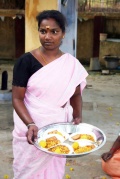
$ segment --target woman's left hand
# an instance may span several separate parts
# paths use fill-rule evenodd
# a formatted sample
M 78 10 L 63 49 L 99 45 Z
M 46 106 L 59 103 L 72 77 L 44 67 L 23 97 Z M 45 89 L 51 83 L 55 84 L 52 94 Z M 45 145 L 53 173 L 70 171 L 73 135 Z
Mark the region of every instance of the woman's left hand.
M 77 118 L 74 118 L 72 122 L 74 123 L 72 124 L 78 124 L 82 122 L 82 119 L 79 117 L 75 117 Z

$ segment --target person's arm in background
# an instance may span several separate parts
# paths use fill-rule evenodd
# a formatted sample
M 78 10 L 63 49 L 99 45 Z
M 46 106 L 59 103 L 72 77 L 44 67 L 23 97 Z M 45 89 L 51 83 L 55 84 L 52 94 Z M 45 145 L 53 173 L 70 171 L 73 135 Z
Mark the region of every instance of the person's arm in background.
M 80 90 L 80 86 L 81 85 L 77 86 L 75 92 L 71 98 L 70 101 L 70 103 L 73 108 L 73 123 L 76 124 L 80 124 L 78 123 L 82 122 L 82 98 Z
M 12 103 L 14 108 L 16 112 L 20 118 L 25 124 L 26 126 L 31 123 L 34 123 L 33 120 L 29 114 L 26 107 L 25 107 L 24 103 L 24 99 L 26 88 L 22 87 L 13 86 L 12 89 Z M 36 125 L 31 125 L 30 127 L 29 125 L 28 131 L 26 135 L 27 135 L 27 139 L 30 144 L 33 144 L 33 140 L 37 137 L 37 133 L 38 129 Z
M 102 158 L 105 162 L 111 158 L 112 158 L 112 157 L 117 150 L 120 149 L 120 137 L 119 135 L 113 144 L 112 147 L 109 152 L 103 153 L 101 157 L 102 157 Z

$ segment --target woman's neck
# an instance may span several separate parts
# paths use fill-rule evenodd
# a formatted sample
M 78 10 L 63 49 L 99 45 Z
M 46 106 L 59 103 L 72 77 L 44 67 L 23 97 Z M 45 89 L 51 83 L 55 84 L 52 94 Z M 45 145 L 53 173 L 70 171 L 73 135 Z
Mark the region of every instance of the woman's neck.
M 46 50 L 45 48 L 41 47 L 39 48 L 42 54 L 45 55 L 49 56 L 50 58 L 50 56 L 53 57 L 54 57 L 61 54 L 62 53 L 59 48 L 58 48 L 54 50 Z
M 41 55 L 43 55 L 44 56 L 46 60 L 51 60 L 49 61 L 55 60 L 55 59 L 60 57 L 63 53 L 60 49 L 51 50 L 47 50 L 42 47 L 39 48 Z

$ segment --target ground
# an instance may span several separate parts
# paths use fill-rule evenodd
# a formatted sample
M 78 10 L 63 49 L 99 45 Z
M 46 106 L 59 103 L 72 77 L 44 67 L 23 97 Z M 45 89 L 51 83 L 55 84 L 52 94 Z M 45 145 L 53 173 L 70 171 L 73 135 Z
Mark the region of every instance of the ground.
M 67 162 L 65 170 L 65 175 L 63 179 L 71 177 L 71 179 L 110 179 L 110 177 L 105 174 L 102 170 L 101 165 L 101 154 L 109 150 L 114 140 L 116 139 L 120 129 L 120 89 L 120 73 L 118 72 L 114 74 L 106 75 L 101 75 L 101 72 L 90 72 L 89 70 L 89 75 L 87 79 L 87 86 L 83 93 L 83 122 L 91 124 L 101 129 L 105 134 L 107 139 L 105 145 L 100 149 L 88 155 L 77 158 L 71 158 L 67 159 Z M 9 179 L 13 179 L 12 163 L 13 159 L 12 148 L 12 139 L 13 121 L 12 114 L 13 110 L 11 101 L 6 101 L 0 100 L 0 144 L 1 142 L 0 149 L 0 154 L 1 158 L 0 163 L 0 179 L 4 178 Z M 11 90 L 11 84 L 12 76 L 13 64 L 0 64 L 0 77 L 4 70 L 8 70 L 8 91 Z M 0 81 L 1 83 L 1 78 Z

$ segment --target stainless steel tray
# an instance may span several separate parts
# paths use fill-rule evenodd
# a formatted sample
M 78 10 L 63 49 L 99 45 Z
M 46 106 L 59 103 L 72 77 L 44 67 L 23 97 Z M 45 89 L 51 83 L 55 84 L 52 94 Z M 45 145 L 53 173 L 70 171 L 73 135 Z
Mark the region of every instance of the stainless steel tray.
M 78 125 L 74 125 L 71 123 L 56 123 L 49 125 L 45 126 L 38 131 L 38 138 L 40 138 L 44 137 L 44 134 L 46 130 L 51 129 L 58 129 L 68 133 L 69 134 L 75 133 L 76 132 L 80 132 L 84 131 L 85 132 L 89 131 L 94 133 L 96 137 L 97 142 L 99 142 L 99 145 L 95 145 L 97 146 L 92 150 L 91 151 L 78 154 L 59 154 L 51 152 L 48 151 L 43 148 L 39 147 L 38 143 L 36 142 L 34 143 L 35 147 L 36 147 L 42 151 L 47 153 L 53 155 L 60 157 L 71 158 L 77 157 L 81 157 L 85 155 L 89 154 L 96 151 L 102 147 L 105 143 L 106 141 L 106 137 L 103 131 L 95 126 L 85 123 L 81 123 Z M 68 140 L 66 141 L 64 141 L 71 145 Z

